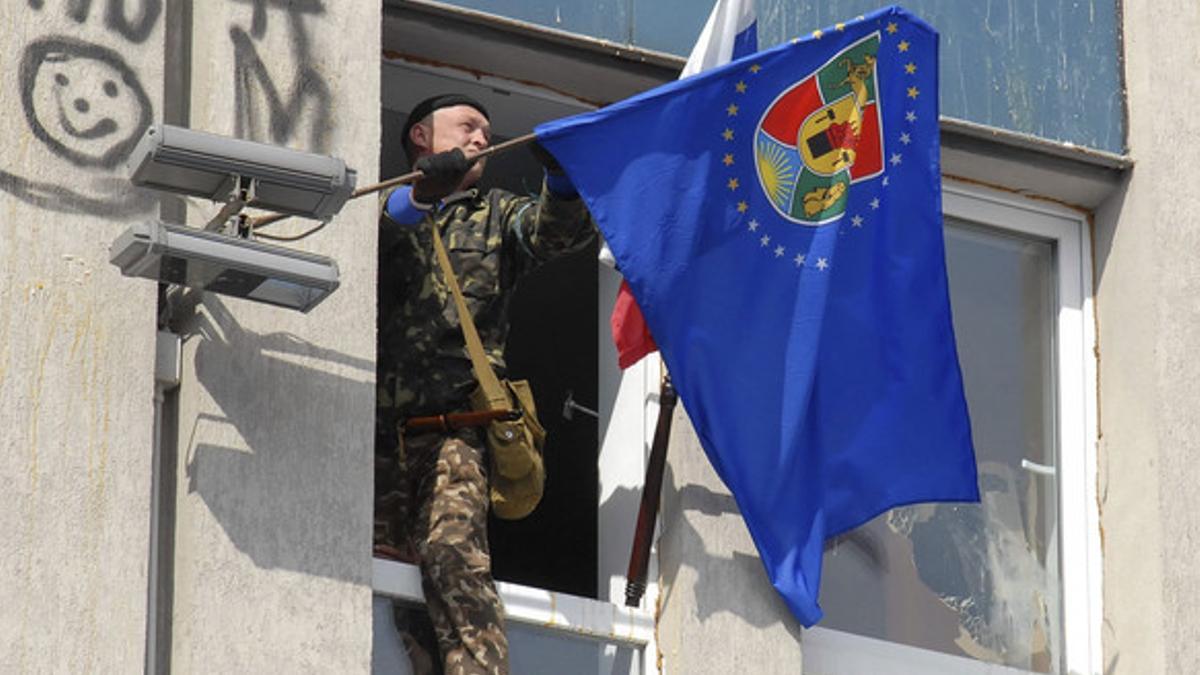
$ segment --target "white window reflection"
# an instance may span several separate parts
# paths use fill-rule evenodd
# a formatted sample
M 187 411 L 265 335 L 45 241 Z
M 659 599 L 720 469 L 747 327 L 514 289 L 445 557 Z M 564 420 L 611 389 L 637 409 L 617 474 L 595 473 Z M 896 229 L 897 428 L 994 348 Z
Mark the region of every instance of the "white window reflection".
M 827 615 L 823 627 L 1035 672 L 1062 673 L 1062 594 L 1059 541 L 1055 366 L 1056 273 L 1054 244 L 947 218 L 946 245 L 955 328 L 977 452 L 981 501 L 980 505 L 926 504 L 896 509 L 833 541 L 827 550 L 821 600 Z

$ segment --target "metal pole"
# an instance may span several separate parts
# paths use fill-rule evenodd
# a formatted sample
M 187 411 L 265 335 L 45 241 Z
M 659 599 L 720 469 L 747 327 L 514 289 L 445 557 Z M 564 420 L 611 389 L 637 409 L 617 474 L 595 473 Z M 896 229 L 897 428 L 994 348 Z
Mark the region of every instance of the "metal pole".
M 413 171 L 403 175 L 357 189 L 351 194 L 350 199 L 355 199 L 362 196 L 384 190 L 398 185 L 412 183 L 422 178 L 424 174 L 419 171 Z M 478 160 L 528 143 L 536 139 L 536 134 L 529 133 L 492 146 L 480 152 L 474 159 Z M 275 223 L 290 217 L 288 214 L 272 214 L 251 219 L 250 224 L 252 230 Z
M 664 374 L 660 394 L 660 408 L 650 455 L 648 461 L 627 574 L 625 606 L 638 607 L 645 590 L 650 552 L 654 529 L 658 513 L 665 465 L 665 460 L 673 414 L 677 399 L 677 395 L 671 383 L 669 375 Z

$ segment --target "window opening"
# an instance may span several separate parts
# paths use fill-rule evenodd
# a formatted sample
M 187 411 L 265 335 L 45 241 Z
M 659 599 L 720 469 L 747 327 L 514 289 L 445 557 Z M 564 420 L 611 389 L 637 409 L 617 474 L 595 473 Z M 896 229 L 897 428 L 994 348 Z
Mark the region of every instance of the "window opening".
M 1086 670 L 1091 659 L 1097 548 L 1094 535 L 1094 467 L 1091 420 L 1090 313 L 1081 219 L 1076 215 L 948 182 L 945 195 L 947 264 L 958 351 L 972 420 L 982 500 L 980 504 L 922 504 L 895 509 L 827 545 L 821 602 L 827 619 L 806 634 L 806 666 L 828 675 L 870 671 L 885 673 L 1065 673 Z
M 547 479 L 543 500 L 530 516 L 516 521 L 489 518 L 489 543 L 495 579 L 593 598 L 598 597 L 598 420 L 590 413 L 598 410 L 598 280 L 597 245 L 546 263 L 519 280 L 510 308 L 510 329 L 506 351 L 509 378 L 531 380 L 540 419 L 548 432 L 545 456 Z M 522 96 L 421 73 L 420 90 L 405 93 L 410 104 L 432 93 L 464 91 L 492 109 L 494 144 L 530 129 L 515 129 L 502 115 Z M 478 187 L 485 191 L 494 187 L 520 194 L 535 194 L 541 187 L 543 170 L 527 149 L 520 148 L 491 157 Z M 403 152 L 400 138 L 408 111 L 385 106 L 382 117 L 381 180 L 409 171 Z M 413 85 L 406 70 L 385 67 L 384 89 L 407 90 Z M 530 97 L 517 103 L 536 107 L 539 102 Z M 548 117 L 565 115 L 556 108 Z M 384 101 L 395 100 L 385 92 Z
M 595 247 L 548 263 L 522 279 L 514 297 L 506 356 L 510 377 L 532 380 L 540 419 L 550 432 L 546 453 L 547 479 L 544 499 L 532 515 L 521 521 L 489 520 L 489 542 L 494 577 L 506 608 L 513 673 L 521 662 L 540 663 L 550 656 L 579 664 L 572 672 L 623 675 L 644 672 L 647 655 L 653 653 L 653 581 L 641 608 L 623 607 L 624 579 L 649 440 L 646 425 L 656 414 L 658 363 L 650 358 L 622 373 L 618 368 L 606 325 L 620 275 L 599 263 Z M 492 113 L 493 144 L 529 132 L 536 123 L 585 111 L 590 106 L 535 86 L 390 58 L 383 60 L 381 179 L 409 171 L 398 139 L 410 108 L 418 101 L 437 93 L 460 92 L 480 100 Z M 423 613 L 419 574 L 414 566 L 375 559 L 375 656 L 393 655 L 378 672 L 395 672 L 398 645 L 391 599 L 400 599 L 405 621 L 420 621 Z M 542 169 L 526 149 L 518 149 L 490 158 L 480 188 L 500 187 L 519 194 L 535 192 L 541 187 Z M 410 665 L 400 659 L 400 672 Z M 652 559 L 650 579 L 657 573 Z
M 958 219 L 946 218 L 947 261 L 956 334 L 976 446 L 981 498 L 980 504 L 923 504 L 895 509 L 865 526 L 836 539 L 829 548 L 823 592 L 827 597 L 828 627 L 1042 673 L 1059 672 L 1061 634 L 1056 455 L 1053 376 L 1054 320 L 1053 245 L 1046 241 L 1005 235 Z
M 547 478 L 542 503 L 526 518 L 512 522 L 491 517 L 488 530 L 495 578 L 591 598 L 597 597 L 597 513 L 599 493 L 597 459 L 597 418 L 567 404 L 568 397 L 578 406 L 596 410 L 598 361 L 597 356 L 598 317 L 597 246 L 593 244 L 583 250 L 546 263 L 520 280 L 510 308 L 510 331 L 505 352 L 510 378 L 531 380 L 540 420 L 548 431 L 545 455 Z M 540 190 L 543 171 L 527 150 L 520 149 L 497 156 L 485 173 L 484 188 L 495 185 L 522 195 Z

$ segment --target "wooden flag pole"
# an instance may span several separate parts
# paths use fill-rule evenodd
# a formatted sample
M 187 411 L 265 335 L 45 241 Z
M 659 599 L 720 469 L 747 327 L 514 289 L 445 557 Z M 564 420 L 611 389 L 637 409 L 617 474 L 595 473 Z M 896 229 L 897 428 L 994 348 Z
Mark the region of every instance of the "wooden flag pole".
M 413 171 L 402 175 L 354 190 L 348 199 L 355 199 L 365 195 L 381 191 L 398 185 L 414 183 L 425 175 L 420 171 Z M 477 160 L 526 144 L 536 139 L 536 134 L 529 133 L 492 146 L 482 151 L 473 158 Z M 249 224 L 252 230 L 281 221 L 291 216 L 287 214 L 271 214 L 250 219 Z
M 646 472 L 627 574 L 626 594 L 626 606 L 635 607 L 639 606 L 646 587 L 646 580 L 652 539 L 659 508 L 667 448 L 674 409 L 677 401 L 677 396 L 668 374 L 664 373 L 659 397 L 660 403 L 659 413 Z

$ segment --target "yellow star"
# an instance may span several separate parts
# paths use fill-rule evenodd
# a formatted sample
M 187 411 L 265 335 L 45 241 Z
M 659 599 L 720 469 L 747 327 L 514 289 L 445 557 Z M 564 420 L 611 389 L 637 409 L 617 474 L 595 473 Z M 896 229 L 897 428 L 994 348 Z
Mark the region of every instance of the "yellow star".
M 761 65 L 757 64 L 753 64 L 749 69 L 752 74 L 757 74 L 761 69 Z
M 909 87 L 907 91 L 907 96 L 910 98 L 916 99 L 919 94 L 918 88 L 914 86 L 915 87 Z
M 900 52 L 907 52 L 909 48 L 910 44 L 906 41 L 902 41 L 898 44 L 898 48 Z
M 915 63 L 910 62 L 904 66 L 905 70 L 907 74 L 915 74 L 917 67 Z
M 730 178 L 727 184 L 728 189 L 732 190 L 736 190 L 739 186 L 739 182 L 737 178 Z
M 819 39 L 823 36 L 823 32 L 819 29 L 813 31 L 812 35 L 815 39 Z
M 736 91 L 739 93 L 745 93 L 747 90 L 747 86 L 744 81 L 739 81 L 735 86 Z
M 844 31 L 845 27 L 845 23 L 836 23 L 835 27 L 837 31 Z
M 737 205 L 737 211 L 740 213 L 745 213 L 748 209 L 748 203 L 745 201 L 739 201 Z
M 722 135 L 725 141 L 732 141 L 734 137 L 734 133 L 732 129 L 726 128 Z
M 728 116 L 736 116 L 738 112 L 738 107 L 734 104 L 730 104 L 726 109 Z
M 890 22 L 887 26 L 886 31 L 890 34 L 895 34 L 898 30 L 898 26 L 895 22 Z
M 722 162 L 727 166 L 731 166 L 734 162 L 734 158 L 732 154 L 727 154 L 724 155 Z

